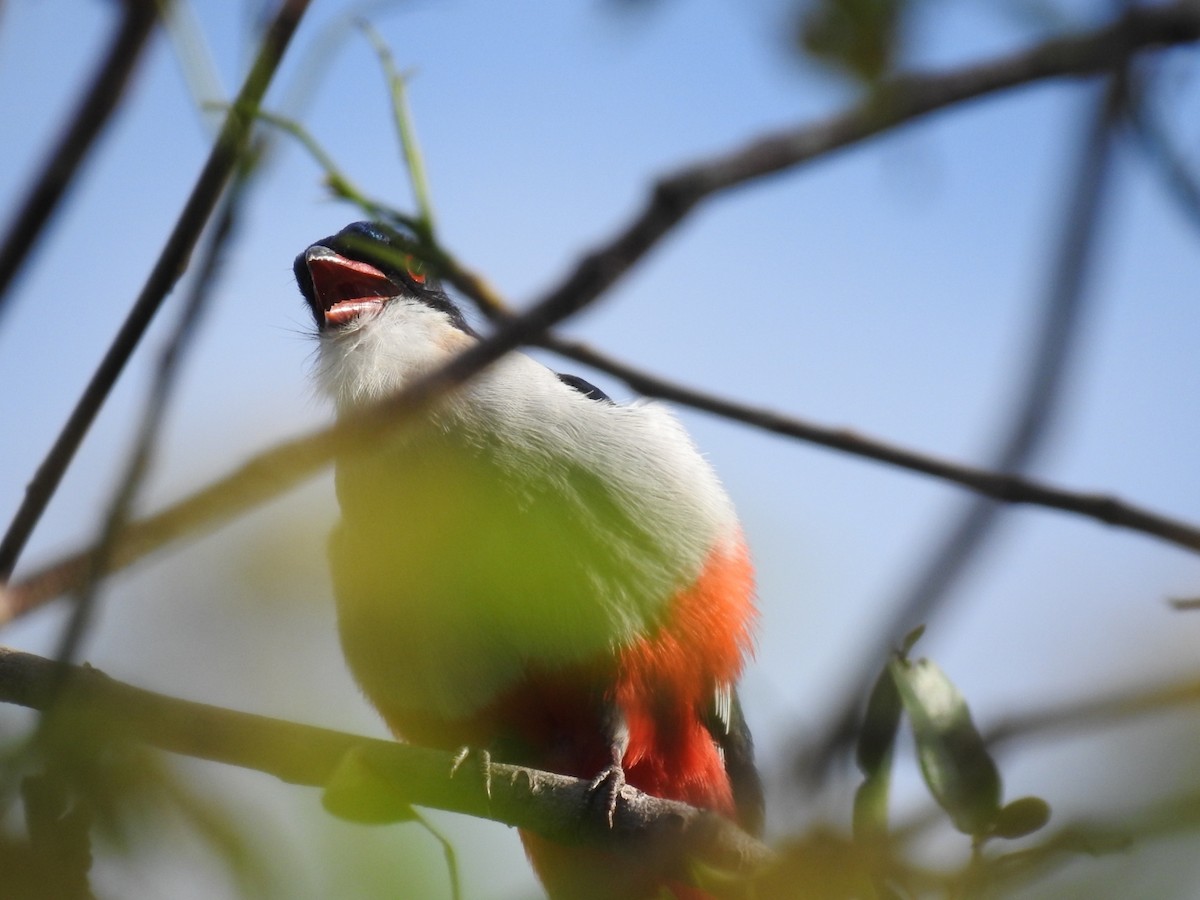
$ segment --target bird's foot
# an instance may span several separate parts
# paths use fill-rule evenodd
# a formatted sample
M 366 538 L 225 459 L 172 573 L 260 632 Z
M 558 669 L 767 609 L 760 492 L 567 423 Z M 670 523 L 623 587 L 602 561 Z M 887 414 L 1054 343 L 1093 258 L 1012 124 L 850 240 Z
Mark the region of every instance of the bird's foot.
M 627 782 L 623 766 L 618 762 L 614 762 L 599 772 L 589 784 L 588 793 L 593 802 L 601 802 L 608 826 L 613 828 L 615 812 L 620 792 Z
M 482 779 L 486 797 L 490 802 L 492 798 L 492 788 L 491 753 L 485 749 L 475 750 L 465 745 L 456 753 L 451 766 L 450 775 L 452 779 L 468 759 L 475 756 L 478 761 L 478 770 Z

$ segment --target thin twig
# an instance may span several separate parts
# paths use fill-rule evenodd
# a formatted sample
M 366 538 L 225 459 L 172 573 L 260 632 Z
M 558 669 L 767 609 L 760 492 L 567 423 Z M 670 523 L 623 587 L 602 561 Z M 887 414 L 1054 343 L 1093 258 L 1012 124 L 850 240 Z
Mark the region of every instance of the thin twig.
M 302 124 L 292 119 L 259 109 L 256 114 L 261 121 L 292 136 L 325 172 L 327 187 L 334 196 L 357 206 L 369 217 L 385 221 L 390 220 L 404 225 L 419 234 L 419 222 L 416 218 L 405 215 L 392 207 L 370 197 L 339 169 L 330 155 Z
M 264 772 L 291 784 L 325 787 L 351 753 L 401 802 L 475 816 L 530 830 L 553 840 L 615 845 L 636 853 L 650 842 L 659 858 L 678 859 L 680 868 L 693 856 L 732 873 L 751 873 L 770 859 L 771 851 L 722 816 L 645 794 L 628 786 L 622 789 L 613 827 L 593 810 L 589 781 L 522 767 L 491 762 L 488 780 L 455 775 L 452 754 L 324 729 L 168 697 L 110 679 L 94 668 L 71 667 L 62 701 L 64 712 L 93 721 L 115 737 L 139 741 L 175 753 Z M 41 710 L 53 701 L 56 664 L 50 660 L 0 647 L 0 701 Z
M 0 313 L 4 310 L 10 284 L 29 254 L 117 105 L 132 74 L 141 58 L 156 18 L 155 0 L 125 0 L 122 20 L 114 30 L 112 42 L 79 105 L 69 118 L 70 124 L 57 145 L 48 155 L 40 176 L 36 177 L 0 243 Z
M 1051 508 L 1090 518 L 1100 523 L 1144 533 L 1194 552 L 1200 552 L 1200 527 L 1103 494 L 1077 492 L 1013 474 L 962 464 L 862 435 L 848 429 L 823 426 L 763 408 L 736 402 L 649 374 L 577 342 L 551 338 L 539 342 L 542 346 L 613 375 L 641 394 L 707 412 L 768 431 L 953 483 L 1000 502 Z
M 1035 733 L 1060 732 L 1071 733 L 1112 726 L 1132 717 L 1150 715 L 1183 707 L 1200 705 L 1200 680 L 1192 680 L 1133 690 L 1077 701 L 1070 701 L 1030 712 L 1014 715 L 993 724 L 985 730 L 984 737 L 990 747 L 1008 743 Z
M 462 900 L 462 894 L 457 855 L 453 842 L 439 829 L 432 824 L 427 817 L 414 810 L 415 819 L 422 827 L 441 846 L 446 866 L 451 900 Z
M 236 227 L 240 202 L 246 184 L 244 172 L 227 196 L 208 241 L 178 321 L 161 354 L 133 447 L 87 564 L 87 574 L 77 592 L 72 613 L 64 630 L 55 658 L 64 665 L 73 662 L 91 619 L 100 584 L 122 531 L 127 525 L 135 498 L 152 462 L 161 426 L 188 346 L 195 336 L 200 319 L 212 295 L 212 290 L 224 260 L 224 252 Z
M 189 256 L 245 148 L 255 121 L 254 113 L 310 0 L 284 0 L 262 43 L 260 52 L 183 209 L 139 297 L 27 490 L 21 505 L 0 544 L 0 580 L 8 578 L 79 446 L 124 367 L 162 303 L 186 267 Z
M 1169 196 L 1174 200 L 1181 211 L 1192 223 L 1194 227 L 1200 229 L 1200 173 L 1192 171 L 1179 149 L 1175 145 L 1163 124 L 1145 99 L 1146 91 L 1138 90 L 1127 105 L 1126 112 L 1134 133 L 1148 158 L 1164 183 Z
M 416 221 L 419 226 L 418 234 L 424 238 L 431 239 L 436 230 L 433 210 L 423 158 L 416 137 L 407 95 L 407 76 L 398 69 L 390 49 L 376 29 L 364 20 L 359 23 L 360 29 L 377 53 L 388 84 L 395 127 L 400 143 L 417 209 Z

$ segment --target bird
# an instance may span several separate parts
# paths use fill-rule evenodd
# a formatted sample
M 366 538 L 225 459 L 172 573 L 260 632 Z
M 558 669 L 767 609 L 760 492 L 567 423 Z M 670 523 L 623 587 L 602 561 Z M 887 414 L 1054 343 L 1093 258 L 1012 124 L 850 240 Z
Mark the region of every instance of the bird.
M 757 616 L 753 564 L 732 500 L 675 415 L 657 402 L 618 403 L 583 378 L 554 371 L 528 355 L 513 351 L 438 399 L 413 420 L 334 462 L 340 517 L 329 538 L 329 562 L 342 651 L 360 688 L 398 739 L 450 751 L 475 747 L 497 760 L 592 780 L 610 817 L 623 784 L 727 816 L 752 833 L 762 832 L 763 793 L 736 685 L 752 650 Z M 315 322 L 314 382 L 342 418 L 376 404 L 478 343 L 481 337 L 422 260 L 414 233 L 380 222 L 357 222 L 310 245 L 294 259 L 294 276 Z M 560 845 L 527 831 L 521 841 L 544 888 L 553 900 L 709 896 L 656 868 L 651 859 L 622 858 L 605 848 Z

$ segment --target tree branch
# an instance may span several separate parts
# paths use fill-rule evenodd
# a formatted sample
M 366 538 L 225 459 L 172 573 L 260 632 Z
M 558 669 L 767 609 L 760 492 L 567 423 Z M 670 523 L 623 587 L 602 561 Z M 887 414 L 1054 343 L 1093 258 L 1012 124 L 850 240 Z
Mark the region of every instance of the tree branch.
M 1039 506 L 1077 514 L 1108 525 L 1145 533 L 1194 552 L 1200 552 L 1200 527 L 1154 512 L 1106 494 L 1076 492 L 1028 478 L 966 465 L 859 434 L 849 429 L 824 426 L 767 409 L 733 401 L 654 376 L 609 357 L 583 344 L 554 338 L 539 343 L 617 377 L 641 394 L 701 410 L 768 431 L 943 480 L 1006 503 Z
M 134 305 L 30 485 L 21 504 L 0 545 L 0 579 L 8 579 L 29 538 L 105 400 L 162 303 L 186 267 L 190 255 L 245 148 L 254 124 L 254 113 L 310 0 L 282 0 L 277 15 L 266 33 L 254 63 L 169 238 Z
M 767 409 L 741 404 L 650 375 L 576 343 L 550 339 L 538 342 L 619 377 L 636 390 L 648 396 L 683 404 L 775 433 L 948 481 L 1003 502 L 1053 508 L 1155 537 L 1200 554 L 1200 528 L 1160 514 L 1109 495 L 1075 492 L 1026 478 L 971 467 L 856 434 L 850 430 L 817 425 Z M 307 473 L 327 461 L 332 452 L 322 446 L 336 431 L 331 429 L 290 441 L 253 458 L 231 474 L 154 515 L 130 523 L 117 542 L 109 562 L 109 572 L 123 568 L 184 537 L 211 531 L 228 519 L 288 490 Z M 77 587 L 85 576 L 91 548 L 69 554 L 48 564 L 0 592 L 0 626 Z
M 28 257 L 44 227 L 49 221 L 91 148 L 115 109 L 134 70 L 140 60 L 156 19 L 156 3 L 152 0 L 123 0 L 122 20 L 114 30 L 109 49 L 79 106 L 69 118 L 70 124 L 53 150 L 48 153 L 41 174 L 36 177 L 0 243 L 0 313 L 5 309 L 10 283 Z
M 0 646 L 0 701 L 44 711 L 51 702 L 65 704 L 60 722 L 86 715 L 114 737 L 140 741 L 173 753 L 261 771 L 289 783 L 324 788 L 351 754 L 400 802 L 471 815 L 530 830 L 557 842 L 598 844 L 640 854 L 652 843 L 656 861 L 669 860 L 671 870 L 685 877 L 688 861 L 698 858 L 728 873 L 750 874 L 769 861 L 772 852 L 722 816 L 623 787 L 611 830 L 592 802 L 588 781 L 499 762 L 489 765 L 489 779 L 463 771 L 453 775 L 455 756 L 442 752 L 244 713 L 161 695 L 119 682 L 90 667 L 71 667 L 62 691 L 55 700 L 56 662 Z
M 875 93 L 851 110 L 826 121 L 762 137 L 732 153 L 685 168 L 656 182 L 642 211 L 615 237 L 586 255 L 546 300 L 581 308 L 610 287 L 708 196 L 778 173 L 867 138 L 896 125 L 964 101 L 1042 79 L 1095 74 L 1120 63 L 1136 50 L 1200 40 L 1200 10 L 1192 3 L 1179 2 L 1165 7 L 1135 7 L 1111 24 L 1089 33 L 1056 39 L 999 60 L 944 73 L 902 75 L 883 82 Z
M 1147 100 L 1147 92 L 1140 84 L 1136 84 L 1125 111 L 1131 127 L 1152 167 L 1162 180 L 1169 196 L 1174 200 L 1180 210 L 1192 223 L 1195 228 L 1200 229 L 1200 175 L 1192 171 L 1183 155 L 1173 142 L 1165 126 Z
M 1058 732 L 1072 733 L 1115 725 L 1125 719 L 1176 710 L 1183 707 L 1200 705 L 1200 678 L 1104 695 L 1088 699 L 1063 702 L 1037 710 L 1013 715 L 992 724 L 983 734 L 989 746 L 995 746 L 1037 733 Z

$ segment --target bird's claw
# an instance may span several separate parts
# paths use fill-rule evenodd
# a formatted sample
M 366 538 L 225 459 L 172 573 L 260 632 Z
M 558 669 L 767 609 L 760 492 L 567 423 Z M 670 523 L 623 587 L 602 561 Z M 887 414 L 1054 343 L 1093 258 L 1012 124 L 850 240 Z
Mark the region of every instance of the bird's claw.
M 609 828 L 613 827 L 616 808 L 621 789 L 626 785 L 626 777 L 623 767 L 618 763 L 613 763 L 602 770 L 595 776 L 589 785 L 588 790 L 589 796 L 594 797 L 599 796 L 603 797 L 605 817 Z
M 474 755 L 478 755 L 479 765 L 479 771 L 483 780 L 485 795 L 490 803 L 492 796 L 492 782 L 491 759 L 490 753 L 485 749 L 475 750 L 465 745 L 456 754 L 451 764 L 450 777 L 454 777 L 467 759 Z

